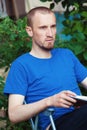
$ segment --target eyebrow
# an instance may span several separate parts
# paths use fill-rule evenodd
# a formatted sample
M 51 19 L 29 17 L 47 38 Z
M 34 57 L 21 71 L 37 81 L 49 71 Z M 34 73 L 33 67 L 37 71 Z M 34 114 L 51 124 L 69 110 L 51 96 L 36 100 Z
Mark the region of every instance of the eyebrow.
M 40 28 L 44 28 L 49 26 L 46 25 L 42 25 L 38 26 Z M 55 27 L 56 25 L 57 24 L 52 24 L 51 27 Z

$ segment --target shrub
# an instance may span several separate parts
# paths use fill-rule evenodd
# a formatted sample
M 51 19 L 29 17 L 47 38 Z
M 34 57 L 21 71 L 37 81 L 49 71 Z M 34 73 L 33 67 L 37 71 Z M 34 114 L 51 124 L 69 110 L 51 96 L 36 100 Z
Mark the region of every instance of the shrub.
M 8 17 L 7 17 L 3 19 L 0 19 L 0 68 L 4 67 L 6 68 L 5 72 L 6 71 L 9 69 L 10 65 L 14 59 L 21 55 L 22 54 L 26 52 L 30 51 L 31 45 L 31 40 L 27 34 L 25 30 L 26 24 L 26 18 L 20 19 L 19 19 L 16 21 L 14 21 Z M 3 90 L 5 82 L 5 78 L 0 76 L 0 109 L 4 108 L 5 115 L 4 117 L 0 117 L 0 121 L 3 121 L 3 124 L 5 120 L 6 126 L 3 128 L 0 127 L 0 129 L 5 130 L 28 130 L 30 129 L 30 125 L 28 121 L 23 122 L 21 123 L 15 124 L 11 124 L 10 120 L 9 122 L 7 111 L 8 111 L 8 100 L 7 95 L 6 97 L 3 93 Z
M 26 24 L 26 18 L 20 19 L 19 19 L 16 21 L 14 21 L 8 17 L 7 17 L 3 19 L 2 19 L 0 23 L 0 68 L 4 66 L 8 66 L 9 67 L 13 60 L 16 58 L 20 55 L 28 51 L 30 51 L 31 45 L 31 40 L 27 34 L 25 30 Z

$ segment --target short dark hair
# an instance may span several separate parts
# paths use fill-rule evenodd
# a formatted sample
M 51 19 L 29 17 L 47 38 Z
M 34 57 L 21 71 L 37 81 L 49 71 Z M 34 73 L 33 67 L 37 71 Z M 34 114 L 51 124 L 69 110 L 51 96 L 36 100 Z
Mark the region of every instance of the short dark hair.
M 27 25 L 32 27 L 33 20 L 33 16 L 38 12 L 39 12 L 43 14 L 50 13 L 55 13 L 50 9 L 46 7 L 40 6 L 38 7 L 36 7 L 30 10 L 27 15 Z

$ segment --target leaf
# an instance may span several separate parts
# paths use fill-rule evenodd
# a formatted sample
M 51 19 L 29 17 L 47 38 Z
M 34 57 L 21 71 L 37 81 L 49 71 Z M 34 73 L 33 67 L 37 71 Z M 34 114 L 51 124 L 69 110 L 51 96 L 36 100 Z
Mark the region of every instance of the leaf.
M 54 0 L 54 1 L 57 5 L 59 1 L 60 3 L 60 0 Z
M 72 33 L 71 37 L 72 35 L 72 40 L 79 42 L 81 42 L 85 41 L 85 37 L 86 38 L 84 34 L 80 32 L 76 32 Z
M 86 18 L 87 18 L 87 12 L 85 11 L 84 10 L 81 14 L 80 12 L 81 16 L 82 16 Z
M 74 31 L 82 32 L 83 30 L 82 22 L 80 21 L 74 21 L 72 29 L 73 33 L 74 33 Z M 82 35 L 82 34 L 81 33 L 81 35 Z
M 50 2 L 53 0 L 46 0 Z
M 83 54 L 85 60 L 87 60 L 87 52 L 86 50 Z
M 53 9 L 55 5 L 56 4 L 52 3 L 50 5 L 50 9 Z
M 74 48 L 75 54 L 77 55 L 81 53 L 85 50 L 83 46 L 79 44 L 73 46 Z
M 67 0 L 63 0 L 65 1 L 62 1 L 62 7 L 63 5 L 64 9 L 67 4 L 68 3 Z
M 44 2 L 49 1 L 47 0 L 41 0 L 39 1 Z

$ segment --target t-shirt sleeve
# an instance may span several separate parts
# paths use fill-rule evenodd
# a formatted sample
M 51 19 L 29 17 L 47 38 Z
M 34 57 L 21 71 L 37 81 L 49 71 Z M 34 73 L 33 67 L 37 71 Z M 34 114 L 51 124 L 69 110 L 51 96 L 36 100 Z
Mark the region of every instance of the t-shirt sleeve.
M 70 54 L 74 64 L 74 69 L 76 78 L 78 83 L 81 83 L 87 76 L 87 69 L 80 61 L 74 54 L 71 50 L 70 53 Z
M 17 94 L 24 95 L 25 97 L 28 85 L 27 80 L 27 76 L 24 68 L 20 63 L 16 62 L 14 62 L 11 66 L 10 70 L 7 77 L 4 89 L 4 94 L 8 95 L 11 94 Z

